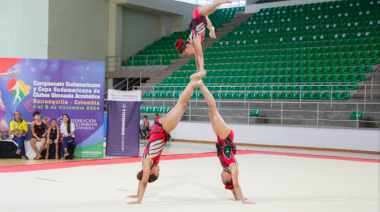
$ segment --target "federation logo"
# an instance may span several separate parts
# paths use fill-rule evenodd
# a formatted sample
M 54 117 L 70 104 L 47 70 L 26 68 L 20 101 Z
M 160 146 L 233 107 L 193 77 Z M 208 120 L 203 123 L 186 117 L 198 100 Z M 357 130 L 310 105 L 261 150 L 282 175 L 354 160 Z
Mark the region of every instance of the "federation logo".
M 28 95 L 31 88 L 31 86 L 27 85 L 21 80 L 14 79 L 10 79 L 8 82 L 7 86 L 8 90 L 12 93 L 13 96 L 11 101 L 10 104 L 11 109 L 12 113 L 16 112 L 17 107 L 22 100 Z

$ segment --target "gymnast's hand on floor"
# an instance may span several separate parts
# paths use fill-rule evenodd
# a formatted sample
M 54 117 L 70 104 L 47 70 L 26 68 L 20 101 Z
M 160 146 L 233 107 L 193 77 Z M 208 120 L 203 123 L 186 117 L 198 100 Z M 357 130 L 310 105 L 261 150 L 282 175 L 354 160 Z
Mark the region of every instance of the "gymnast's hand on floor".
M 127 202 L 127 204 L 141 204 L 136 201 L 130 201 L 132 202 Z
M 129 198 L 138 198 L 138 195 L 129 195 L 131 196 L 126 196 Z
M 243 204 L 256 204 L 254 202 L 250 201 L 243 201 Z
M 240 198 L 237 196 L 234 198 L 238 201 L 240 201 Z M 244 198 L 244 200 L 249 200 L 246 198 Z

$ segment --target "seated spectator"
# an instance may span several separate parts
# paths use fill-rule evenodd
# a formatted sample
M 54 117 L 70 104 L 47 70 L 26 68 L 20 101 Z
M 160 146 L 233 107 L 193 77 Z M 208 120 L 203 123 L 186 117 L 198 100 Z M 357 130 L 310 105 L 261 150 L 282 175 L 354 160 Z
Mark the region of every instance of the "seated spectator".
M 146 114 L 144 117 L 143 124 L 140 131 L 141 135 L 147 140 L 149 133 L 149 125 L 150 127 L 149 119 L 148 121 Z
M 52 119 L 51 123 L 53 124 L 49 127 L 47 134 L 47 148 L 46 159 L 48 159 L 49 155 L 49 151 L 50 145 L 53 141 L 55 144 L 56 153 L 55 155 L 55 159 L 59 159 L 58 153 L 59 143 L 58 143 L 60 135 L 60 130 L 57 125 L 57 121 L 56 119 Z
M 159 114 L 155 114 L 154 122 L 155 121 L 158 119 L 159 119 Z
M 41 116 L 40 112 L 36 111 L 33 114 L 35 121 L 31 123 L 31 126 L 33 138 L 31 138 L 30 143 L 32 147 L 37 154 L 36 158 L 34 159 L 38 160 L 42 158 L 41 152 L 45 149 L 47 132 L 46 130 L 46 126 L 49 127 L 50 127 L 50 125 L 46 120 L 42 119 L 41 120 Z M 36 145 L 37 142 L 41 142 L 40 150 L 39 151 Z
M 10 124 L 10 128 L 11 132 L 14 136 L 12 140 L 16 142 L 18 145 L 17 149 L 16 154 L 21 154 L 21 158 L 23 159 L 27 159 L 26 156 L 25 146 L 24 144 L 25 136 L 26 136 L 28 132 L 28 128 L 27 123 L 26 121 L 21 119 L 21 113 L 17 111 L 14 114 L 15 120 L 11 121 Z
M 62 154 L 62 159 L 66 159 L 64 158 L 69 155 L 68 148 L 68 143 L 71 142 L 75 142 L 75 134 L 74 136 L 75 130 L 75 124 L 71 122 L 69 116 L 66 114 L 65 113 L 62 117 L 63 121 L 60 127 L 60 131 L 62 136 L 62 142 L 64 147 L 64 151 L 63 149 L 61 150 Z

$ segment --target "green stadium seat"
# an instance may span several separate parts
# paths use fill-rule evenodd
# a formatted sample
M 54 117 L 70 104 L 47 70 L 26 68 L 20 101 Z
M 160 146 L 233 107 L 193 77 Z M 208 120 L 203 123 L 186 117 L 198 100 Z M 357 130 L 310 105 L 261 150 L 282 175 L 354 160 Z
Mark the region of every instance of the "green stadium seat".
M 350 93 L 346 91 L 347 92 L 343 92 L 340 96 L 339 99 L 342 100 L 350 99 Z
M 311 99 L 322 99 L 322 93 L 320 92 L 316 92 L 312 94 Z
M 250 116 L 259 116 L 259 110 L 256 108 L 254 109 L 250 112 Z M 253 94 L 254 94 L 254 93 L 253 92 Z
M 364 81 L 365 79 L 365 75 L 364 74 L 360 74 L 356 76 L 356 80 L 354 81 Z
M 341 96 L 340 92 L 334 92 L 332 98 L 332 99 L 336 99 L 334 100 L 340 99 L 340 94 Z
M 319 99 L 331 99 L 331 93 L 330 92 L 326 92 L 324 93 L 323 93 L 322 97 Z
M 355 110 L 351 113 L 351 117 L 350 115 L 349 119 L 354 120 L 361 119 L 362 117 L 362 112 L 361 111 L 357 112 L 357 110 Z
M 288 93 L 288 95 L 284 98 L 287 99 L 295 99 L 297 94 L 295 93 L 297 92 L 292 92 Z

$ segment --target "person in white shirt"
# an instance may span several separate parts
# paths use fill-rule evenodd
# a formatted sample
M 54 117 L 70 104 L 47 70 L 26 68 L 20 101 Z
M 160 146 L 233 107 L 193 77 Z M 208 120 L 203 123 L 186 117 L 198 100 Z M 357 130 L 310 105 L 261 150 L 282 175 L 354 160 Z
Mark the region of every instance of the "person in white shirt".
M 63 120 L 63 121 L 60 127 L 60 131 L 62 136 L 62 143 L 64 147 L 64 151 L 62 150 L 61 154 L 63 158 L 64 158 L 69 155 L 69 152 L 67 150 L 69 141 L 70 142 L 75 142 L 75 134 L 74 136 L 75 130 L 75 125 L 73 122 L 72 124 L 69 117 L 67 114 L 63 114 L 62 118 Z

